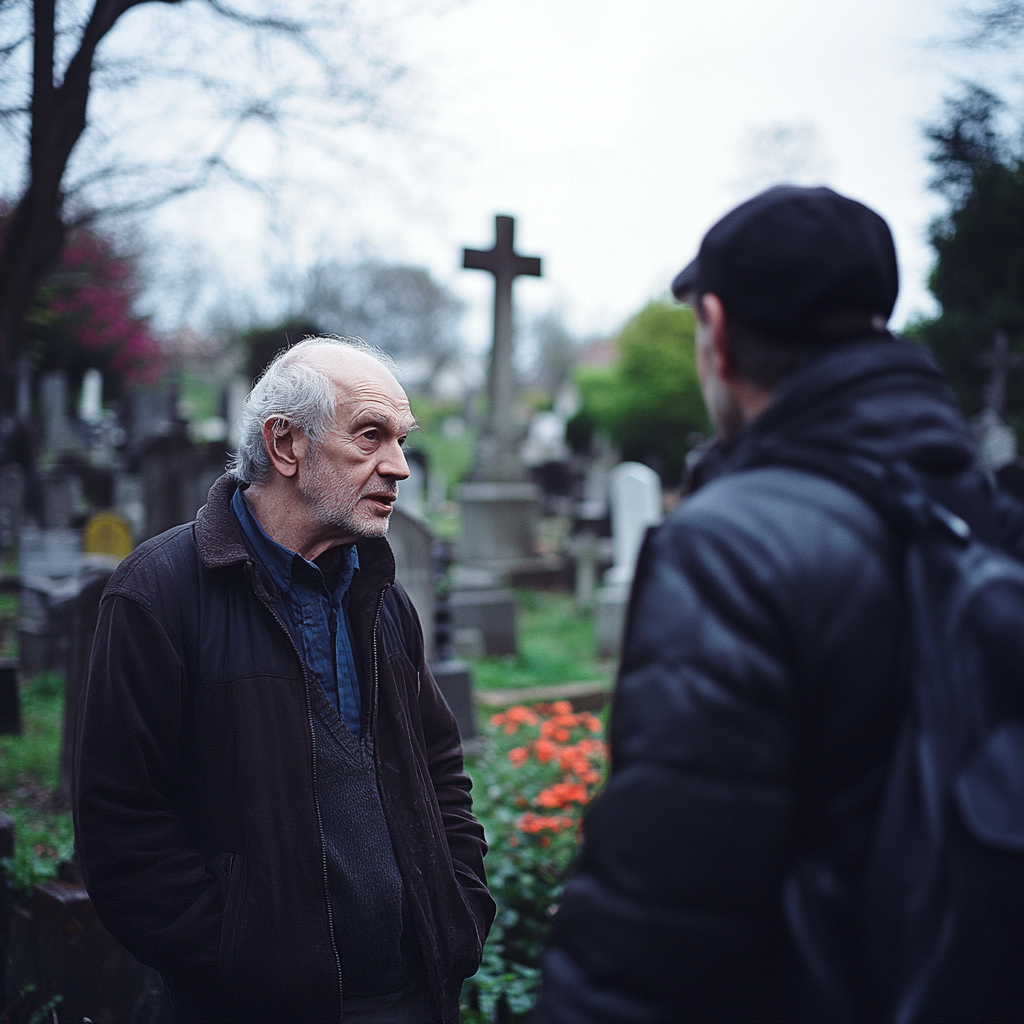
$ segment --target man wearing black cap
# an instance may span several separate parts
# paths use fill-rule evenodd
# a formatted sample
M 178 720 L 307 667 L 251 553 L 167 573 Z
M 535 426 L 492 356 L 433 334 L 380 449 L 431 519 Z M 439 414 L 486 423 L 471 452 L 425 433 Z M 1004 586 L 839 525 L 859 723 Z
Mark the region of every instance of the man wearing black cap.
M 875 212 L 826 188 L 777 187 L 740 205 L 709 230 L 695 259 L 672 282 L 675 296 L 693 306 L 697 319 L 697 364 L 706 401 L 719 436 L 692 476 L 691 495 L 649 537 L 639 558 L 612 718 L 612 773 L 606 790 L 587 816 L 581 857 L 554 921 L 535 1018 L 536 1022 L 837 1019 L 828 997 L 811 983 L 787 914 L 787 878 L 797 860 L 820 848 L 831 852 L 839 879 L 854 879 L 863 868 L 867 841 L 900 717 L 900 543 L 874 506 L 827 475 L 795 467 L 794 451 L 818 464 L 890 465 L 902 459 L 922 475 L 929 491 L 985 541 L 1024 553 L 1024 513 L 1014 501 L 998 494 L 976 463 L 971 438 L 948 385 L 924 351 L 886 332 L 899 284 L 889 228 Z M 869 1019 L 870 999 L 847 1017 Z

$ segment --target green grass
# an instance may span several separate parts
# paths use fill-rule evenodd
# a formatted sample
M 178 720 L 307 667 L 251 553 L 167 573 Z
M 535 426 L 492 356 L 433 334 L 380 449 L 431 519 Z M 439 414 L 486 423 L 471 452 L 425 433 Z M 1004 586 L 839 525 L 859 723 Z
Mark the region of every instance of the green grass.
M 18 791 L 26 787 L 37 791 L 41 788 L 53 791 L 58 783 L 58 769 L 63 707 L 63 685 L 60 677 L 51 673 L 41 673 L 22 685 L 21 695 L 22 721 L 22 736 L 0 736 L 0 804 L 16 800 Z
M 21 692 L 22 736 L 0 736 L 0 810 L 14 819 L 16 842 L 14 859 L 6 865 L 15 888 L 27 897 L 33 884 L 55 877 L 58 862 L 71 858 L 73 847 L 73 827 L 70 813 L 54 811 L 52 802 L 58 783 L 63 704 L 63 685 L 60 677 L 51 673 L 42 673 L 23 683 Z
M 597 658 L 593 618 L 576 608 L 572 595 L 564 593 L 526 590 L 517 590 L 519 654 L 472 660 L 474 685 L 483 690 L 508 689 L 582 681 L 611 681 L 613 662 Z

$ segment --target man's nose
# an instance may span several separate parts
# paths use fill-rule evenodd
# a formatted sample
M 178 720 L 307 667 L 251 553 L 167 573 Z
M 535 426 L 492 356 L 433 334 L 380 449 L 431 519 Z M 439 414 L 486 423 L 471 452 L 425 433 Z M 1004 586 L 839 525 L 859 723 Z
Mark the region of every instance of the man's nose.
M 404 450 L 402 446 L 395 442 L 388 445 L 384 457 L 378 467 L 378 472 L 381 476 L 392 477 L 398 480 L 408 479 L 410 472 Z

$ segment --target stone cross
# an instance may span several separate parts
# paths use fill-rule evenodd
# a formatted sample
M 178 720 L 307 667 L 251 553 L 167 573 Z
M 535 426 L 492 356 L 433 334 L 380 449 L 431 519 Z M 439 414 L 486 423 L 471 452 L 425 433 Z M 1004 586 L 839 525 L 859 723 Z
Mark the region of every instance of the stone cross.
M 513 481 L 521 478 L 522 471 L 513 449 L 515 429 L 514 416 L 514 401 L 515 393 L 512 360 L 513 333 L 512 328 L 512 282 L 518 276 L 541 276 L 541 258 L 518 255 L 514 249 L 514 221 L 513 217 L 500 215 L 495 217 L 496 229 L 496 244 L 487 251 L 464 249 L 464 268 L 489 271 L 495 278 L 494 329 L 488 382 L 489 394 L 488 420 L 473 476 L 480 480 Z
M 994 333 L 992 351 L 979 355 L 979 362 L 991 370 L 990 376 L 985 388 L 985 397 L 986 407 L 994 411 L 1001 419 L 1005 412 L 1007 381 L 1009 371 L 1024 369 L 1024 355 L 1009 352 L 1009 342 L 1007 334 L 1000 330 Z

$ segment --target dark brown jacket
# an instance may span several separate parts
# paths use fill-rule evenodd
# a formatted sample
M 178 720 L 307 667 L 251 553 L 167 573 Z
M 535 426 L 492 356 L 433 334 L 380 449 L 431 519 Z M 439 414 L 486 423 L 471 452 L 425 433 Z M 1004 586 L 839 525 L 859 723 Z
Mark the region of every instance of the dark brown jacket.
M 104 593 L 81 712 L 75 783 L 76 846 L 89 891 L 107 928 L 141 960 L 161 971 L 181 1016 L 198 1020 L 332 1021 L 341 1018 L 341 972 L 329 922 L 309 691 L 311 683 L 277 609 L 275 586 L 244 545 L 228 506 L 236 482 L 226 475 L 216 482 L 196 520 L 145 543 L 120 565 Z M 425 662 L 420 624 L 405 591 L 394 581 L 394 561 L 386 540 L 359 542 L 360 569 L 351 592 L 351 627 L 364 672 L 362 725 L 374 734 L 378 784 L 398 865 L 402 873 L 433 1003 L 439 1010 L 477 968 L 495 908 L 485 885 L 483 830 L 471 813 L 470 781 L 464 772 L 459 730 Z

